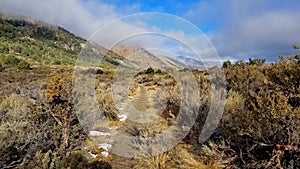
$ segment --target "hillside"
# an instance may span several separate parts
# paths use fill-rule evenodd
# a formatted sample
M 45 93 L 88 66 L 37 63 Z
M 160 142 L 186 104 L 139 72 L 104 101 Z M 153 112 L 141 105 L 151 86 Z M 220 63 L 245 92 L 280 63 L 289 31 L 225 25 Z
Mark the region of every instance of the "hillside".
M 77 56 L 81 50 L 82 45 L 86 43 L 84 39 L 77 37 L 73 34 L 67 31 L 63 28 L 54 26 L 44 23 L 27 19 L 20 20 L 16 19 L 6 16 L 7 17 L 2 16 L 0 19 L 0 50 L 2 55 L 13 54 L 45 64 L 74 64 Z
M 143 69 L 151 67 L 155 69 L 161 69 L 166 70 L 170 69 L 179 70 L 189 67 L 188 66 L 182 63 L 167 57 L 163 56 L 156 56 L 148 51 L 140 47 L 130 47 L 120 46 L 116 46 L 111 49 L 111 50 L 119 55 L 124 57 L 127 61 L 131 63 L 133 67 L 141 69 L 142 68 Z
M 2 65 L 6 57 L 10 57 L 12 55 L 33 65 L 75 65 L 78 56 L 87 43 L 87 41 L 73 34 L 61 27 L 48 24 L 40 21 L 36 21 L 32 19 L 13 16 L 2 15 L 0 17 L 0 48 L 2 60 Z M 190 66 L 197 69 L 204 69 L 203 64 L 198 61 L 182 57 L 174 59 L 162 56 L 155 56 L 144 49 L 131 47 L 119 47 L 117 46 L 110 50 L 106 49 L 100 45 L 94 44 L 93 47 L 98 50 L 104 59 L 100 66 L 105 69 L 110 69 L 117 66 L 122 63 L 124 66 L 136 68 L 142 67 L 143 68 L 154 67 L 152 68 L 174 69 L 178 70 L 186 68 Z M 135 53 L 135 56 L 128 57 L 128 55 Z
M 40 21 L 36 21 L 32 19 L 13 16 L 0 15 L 0 48 L 2 64 L 7 66 L 11 65 L 4 62 L 7 60 L 17 58 L 27 62 L 32 65 L 75 65 L 78 56 L 87 43 L 85 39 L 79 37 L 73 34 L 61 27 L 48 24 Z M 109 68 L 118 65 L 123 58 L 115 53 L 98 45 L 93 47 L 97 49 L 104 59 L 102 65 L 105 68 Z

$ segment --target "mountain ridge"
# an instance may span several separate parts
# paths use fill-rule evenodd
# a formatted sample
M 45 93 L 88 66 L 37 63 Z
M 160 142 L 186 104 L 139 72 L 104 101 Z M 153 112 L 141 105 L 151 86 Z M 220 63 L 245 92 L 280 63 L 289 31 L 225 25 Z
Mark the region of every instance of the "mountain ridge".
M 143 48 L 139 47 L 113 47 L 112 49 L 108 49 L 98 44 L 91 42 L 72 33 L 66 29 L 60 26 L 51 24 L 41 21 L 35 20 L 29 17 L 25 17 L 0 13 L 0 52 L 4 55 L 14 54 L 19 57 L 28 59 L 29 60 L 33 60 L 33 64 L 39 63 L 46 65 L 75 65 L 78 57 L 87 43 L 93 43 L 93 45 L 100 53 L 103 57 L 104 63 L 101 65 L 107 68 L 111 67 L 115 67 L 121 64 L 125 64 L 126 66 L 143 67 L 146 69 L 148 67 L 168 69 L 174 69 L 178 70 L 187 68 L 198 69 L 204 69 L 203 63 L 194 59 L 181 56 L 174 58 L 163 56 L 159 56 L 155 55 Z M 128 56 L 134 52 L 138 52 L 140 56 L 134 58 Z

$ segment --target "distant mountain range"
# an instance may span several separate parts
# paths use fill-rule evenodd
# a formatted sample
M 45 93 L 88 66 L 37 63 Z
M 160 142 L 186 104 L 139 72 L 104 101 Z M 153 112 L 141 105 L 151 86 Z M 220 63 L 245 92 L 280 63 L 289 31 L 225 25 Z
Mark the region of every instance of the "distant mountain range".
M 126 58 L 126 60 L 130 62 L 135 67 L 139 69 L 143 69 L 151 67 L 155 69 L 163 69 L 161 70 L 174 69 L 178 70 L 183 69 L 188 67 L 184 64 L 173 59 L 163 56 L 157 56 L 151 53 L 145 49 L 140 47 L 131 47 L 117 46 L 112 49 L 112 51 Z
M 189 67 L 195 69 L 202 70 L 206 69 L 210 67 L 217 66 L 221 66 L 222 61 L 206 61 L 208 60 L 204 61 L 201 61 L 197 59 L 193 58 L 191 58 L 183 56 L 177 56 L 176 59 L 177 60 L 183 63 Z

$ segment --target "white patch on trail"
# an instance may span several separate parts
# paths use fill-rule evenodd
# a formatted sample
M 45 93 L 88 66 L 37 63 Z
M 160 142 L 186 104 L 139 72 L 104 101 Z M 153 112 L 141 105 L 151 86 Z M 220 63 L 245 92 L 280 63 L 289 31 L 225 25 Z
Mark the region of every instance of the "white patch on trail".
M 99 146 L 98 147 L 103 149 L 107 151 L 108 151 L 108 148 L 109 150 L 112 146 L 113 145 L 106 143 L 102 143 L 104 144 L 99 144 Z
M 125 115 L 121 115 L 117 116 L 119 117 L 119 121 L 125 121 L 127 119 L 127 115 L 123 114 Z
M 92 152 L 87 152 L 91 155 L 92 158 L 97 158 L 98 155 L 94 154 L 90 153 Z
M 106 157 L 110 154 L 106 151 L 104 151 L 100 153 L 105 157 Z
M 129 99 L 133 99 L 133 96 L 128 96 Z
M 110 133 L 106 133 L 97 131 L 89 131 L 89 135 L 91 136 L 95 136 L 93 137 L 98 136 L 107 136 L 112 135 Z

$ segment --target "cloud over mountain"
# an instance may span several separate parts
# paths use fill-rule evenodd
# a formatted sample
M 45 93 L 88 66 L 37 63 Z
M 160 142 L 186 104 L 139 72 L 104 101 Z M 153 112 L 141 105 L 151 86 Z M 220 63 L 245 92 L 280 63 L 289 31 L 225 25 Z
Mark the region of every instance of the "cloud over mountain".
M 117 11 L 113 5 L 91 0 L 86 1 L 74 0 L 50 0 L 52 1 L 44 0 L 38 0 L 40 1 L 32 0 L 1 0 L 1 4 L 0 9 L 2 11 L 14 13 L 31 17 L 62 26 L 70 30 L 75 33 L 86 37 L 92 34 L 97 28 L 120 15 Z
M 242 59 L 248 57 L 266 57 L 270 60 L 274 60 L 278 54 L 292 54 L 296 52 L 290 46 L 295 43 L 300 44 L 299 34 L 300 26 L 300 7 L 297 0 L 291 0 L 287 2 L 283 2 L 279 0 L 268 0 L 264 1 L 256 0 L 248 0 L 244 1 L 234 0 L 211 0 L 213 1 L 203 0 L 197 1 L 191 0 L 184 4 L 178 2 L 174 4 L 170 2 L 147 2 L 143 3 L 134 0 L 122 1 L 78 0 L 66 0 L 62 1 L 58 0 L 38 0 L 0 0 L 1 4 L 0 11 L 10 12 L 28 16 L 62 26 L 74 33 L 87 38 L 97 31 L 101 27 L 117 18 L 137 12 L 150 11 L 155 11 L 159 8 L 159 12 L 167 12 L 171 14 L 178 14 L 182 17 L 190 21 L 207 34 L 221 57 L 228 57 L 238 59 Z M 141 22 L 142 24 L 121 23 L 117 28 L 109 30 L 106 37 L 108 41 L 123 32 L 125 34 L 141 30 L 150 31 L 154 28 Z M 157 41 L 148 38 L 144 38 L 141 43 L 145 44 L 145 39 L 150 47 Z M 187 39 L 191 39 L 194 37 L 183 37 Z M 178 33 L 170 29 L 171 33 Z M 160 45 L 159 38 L 156 43 Z

